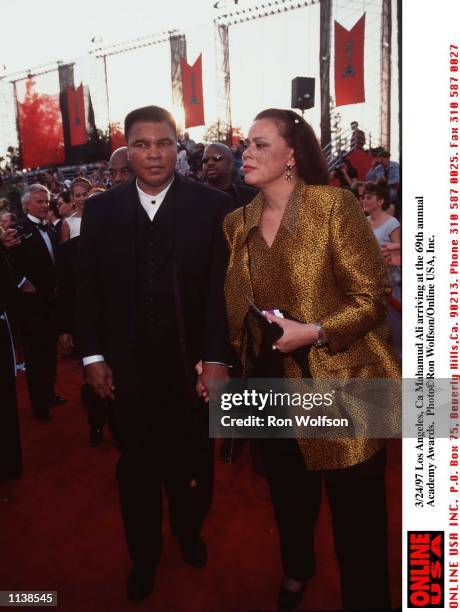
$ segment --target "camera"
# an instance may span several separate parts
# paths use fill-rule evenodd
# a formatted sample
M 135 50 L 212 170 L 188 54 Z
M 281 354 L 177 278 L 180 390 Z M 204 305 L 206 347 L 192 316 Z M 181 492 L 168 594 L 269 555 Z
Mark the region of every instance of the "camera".
M 16 231 L 18 236 L 21 240 L 25 240 L 31 237 L 32 236 L 32 232 L 19 223 L 15 223 L 11 224 L 10 229 L 12 229 Z

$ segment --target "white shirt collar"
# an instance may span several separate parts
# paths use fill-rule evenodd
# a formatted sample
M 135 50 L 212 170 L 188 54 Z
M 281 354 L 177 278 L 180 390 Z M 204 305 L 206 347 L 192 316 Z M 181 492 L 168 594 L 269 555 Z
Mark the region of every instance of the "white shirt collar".
M 155 195 L 151 195 L 144 192 L 139 186 L 136 179 L 136 186 L 140 202 L 150 219 L 152 221 L 158 211 L 159 208 L 166 196 L 174 180 L 174 175 L 169 184 L 159 193 Z
M 36 217 L 31 215 L 32 214 L 27 214 L 28 219 L 35 223 L 43 224 L 43 221 Z

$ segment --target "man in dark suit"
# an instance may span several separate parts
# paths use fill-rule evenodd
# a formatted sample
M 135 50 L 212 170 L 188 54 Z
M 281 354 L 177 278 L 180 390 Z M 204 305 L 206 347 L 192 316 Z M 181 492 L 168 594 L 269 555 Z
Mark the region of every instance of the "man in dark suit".
M 212 379 L 225 379 L 230 358 L 223 291 L 227 255 L 222 229 L 223 218 L 232 208 L 230 198 L 218 191 L 174 174 L 177 138 L 174 120 L 167 110 L 152 106 L 131 111 L 124 121 L 130 163 L 137 178 L 90 199 L 85 209 L 80 238 L 80 266 L 77 286 L 79 339 L 88 382 L 100 396 L 112 399 L 110 420 L 121 451 L 117 474 L 122 515 L 133 568 L 128 580 L 128 596 L 135 601 L 141 601 L 152 591 L 155 567 L 161 555 L 162 484 L 168 496 L 171 528 L 178 541 L 185 561 L 198 568 L 206 565 L 207 551 L 199 533 L 211 502 L 213 473 L 213 445 L 208 434 L 207 411 L 196 395 L 195 388 L 208 388 Z M 202 359 L 204 371 L 197 382 L 194 367 Z
M 58 275 L 57 270 L 57 243 L 55 234 L 45 222 L 48 212 L 50 194 L 47 188 L 38 183 L 27 187 L 22 197 L 22 202 L 26 217 L 20 221 L 21 228 L 18 233 L 22 242 L 8 251 L 8 258 L 19 280 L 18 285 L 20 289 L 19 307 L 20 332 L 23 345 L 28 387 L 31 404 L 36 417 L 42 421 L 50 421 L 50 407 L 55 404 L 65 403 L 64 399 L 55 395 L 57 330 L 56 323 L 56 295 Z
M 232 181 L 232 172 L 234 165 L 233 155 L 229 147 L 222 143 L 213 143 L 206 146 L 203 157 L 203 169 L 206 180 L 210 185 L 227 193 L 232 197 L 234 208 L 246 205 L 254 198 L 258 191 L 255 188 Z

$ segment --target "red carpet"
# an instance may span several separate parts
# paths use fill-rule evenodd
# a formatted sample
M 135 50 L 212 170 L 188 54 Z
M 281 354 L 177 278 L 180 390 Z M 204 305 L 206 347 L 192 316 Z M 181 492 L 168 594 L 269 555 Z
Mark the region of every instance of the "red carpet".
M 163 555 L 157 573 L 154 593 L 142 604 L 132 605 L 126 600 L 125 585 L 130 566 L 118 509 L 117 491 L 114 474 L 117 452 L 107 430 L 102 446 L 95 449 L 89 447 L 86 413 L 79 401 L 81 374 L 77 361 L 61 360 L 57 391 L 69 400 L 65 406 L 55 408 L 52 422 L 42 424 L 32 418 L 23 373 L 17 377 L 25 475 L 17 483 L 0 485 L 0 590 L 54 590 L 58 592 L 58 608 L 67 612 L 95 612 L 132 610 L 273 610 L 281 574 L 277 538 L 265 481 L 252 472 L 247 448 L 232 466 L 217 462 L 214 502 L 204 533 L 209 552 L 208 566 L 201 571 L 185 565 L 165 519 Z M 324 498 L 317 534 L 317 573 L 308 586 L 303 601 L 303 609 L 319 610 L 340 608 L 339 582 L 332 541 L 327 503 Z M 390 445 L 388 479 L 390 522 L 390 552 L 393 607 L 399 606 L 401 598 L 401 511 L 400 444 L 394 440 Z

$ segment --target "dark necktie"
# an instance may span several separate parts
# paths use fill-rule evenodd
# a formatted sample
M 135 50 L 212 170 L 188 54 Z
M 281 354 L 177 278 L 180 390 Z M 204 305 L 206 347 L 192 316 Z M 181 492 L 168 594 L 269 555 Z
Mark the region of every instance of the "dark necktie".
M 40 230 L 45 233 L 47 232 L 47 225 L 43 223 L 35 222 L 32 223 Z

